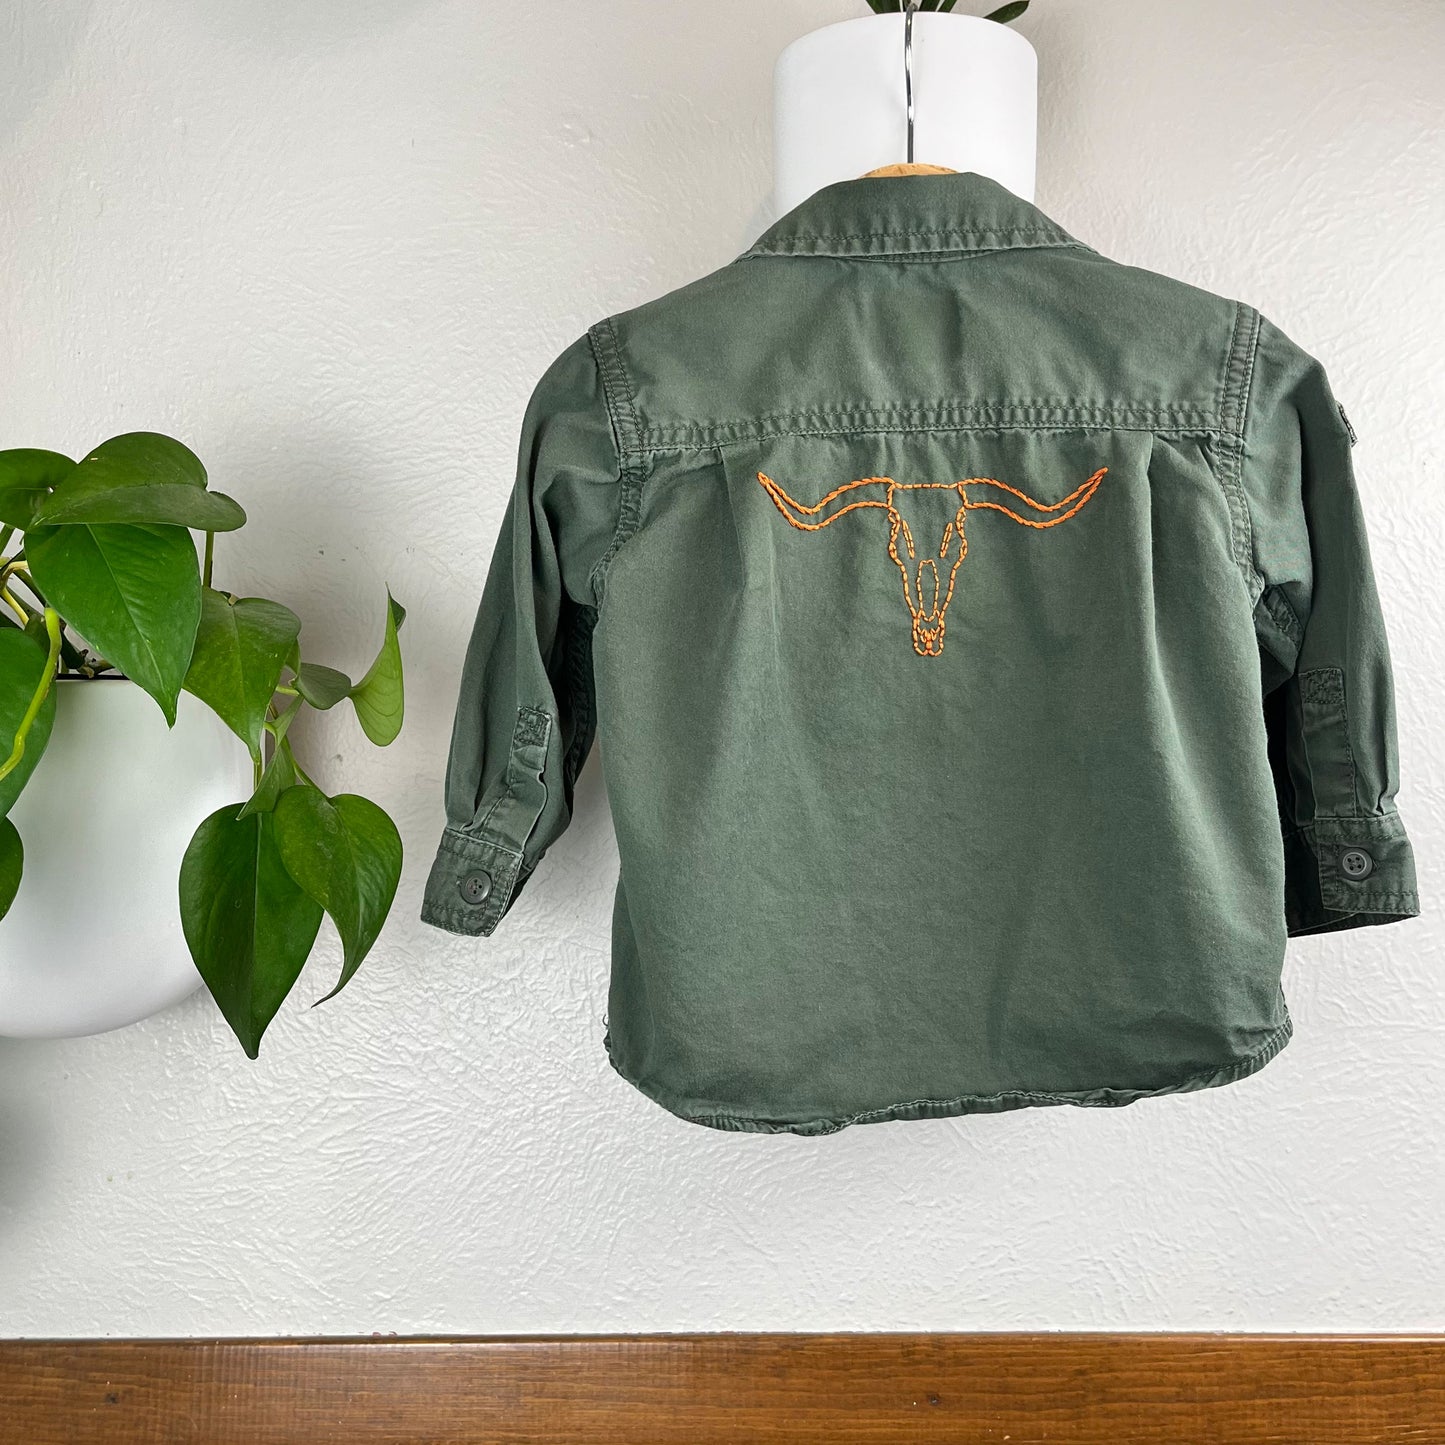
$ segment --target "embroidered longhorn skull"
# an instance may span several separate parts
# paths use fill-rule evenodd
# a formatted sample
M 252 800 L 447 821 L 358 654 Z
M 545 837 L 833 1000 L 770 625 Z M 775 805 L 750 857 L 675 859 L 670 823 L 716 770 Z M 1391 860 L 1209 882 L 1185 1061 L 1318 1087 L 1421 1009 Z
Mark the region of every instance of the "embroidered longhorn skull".
M 1013 486 L 990 477 L 973 477 L 946 483 L 900 483 L 889 477 L 870 477 L 840 485 L 812 506 L 796 501 L 775 481 L 760 471 L 757 479 L 791 527 L 810 532 L 820 531 L 848 513 L 864 509 L 884 510 L 888 519 L 888 554 L 901 573 L 905 601 L 912 619 L 912 648 L 921 656 L 939 656 L 943 649 L 946 613 L 953 596 L 957 572 L 968 550 L 964 519 L 968 510 L 987 509 L 1001 512 L 1023 526 L 1038 529 L 1054 527 L 1076 515 L 1093 496 L 1108 468 L 1101 467 L 1069 495 L 1054 504 L 1040 503 Z M 912 530 L 901 509 L 906 505 L 913 509 L 928 496 L 951 492 L 957 497 L 947 499 L 951 509 L 937 553 L 917 554 Z M 997 495 L 1002 492 L 1022 503 L 1034 515 L 1027 515 Z

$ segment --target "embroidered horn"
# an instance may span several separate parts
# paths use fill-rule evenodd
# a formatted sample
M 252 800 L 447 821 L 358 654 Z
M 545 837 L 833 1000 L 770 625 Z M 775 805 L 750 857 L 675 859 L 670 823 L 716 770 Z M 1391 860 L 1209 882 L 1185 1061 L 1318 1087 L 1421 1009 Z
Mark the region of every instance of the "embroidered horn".
M 892 479 L 880 477 L 859 479 L 836 488 L 814 505 L 802 504 L 793 498 L 773 479 L 759 471 L 758 480 L 784 517 L 795 527 L 809 531 L 820 530 L 848 512 L 861 508 L 890 508 L 887 498 Z
M 1023 525 L 1035 528 L 1052 527 L 1072 517 L 1092 498 L 1108 468 L 1102 466 L 1069 495 L 1054 504 L 1040 503 L 1015 487 L 992 478 L 969 478 L 960 484 L 965 490 L 967 509 L 996 509 Z M 975 499 L 967 496 L 967 488 L 983 486 L 996 488 L 1017 498 L 1025 504 L 1035 515 L 1024 515 L 1005 502 L 997 500 Z

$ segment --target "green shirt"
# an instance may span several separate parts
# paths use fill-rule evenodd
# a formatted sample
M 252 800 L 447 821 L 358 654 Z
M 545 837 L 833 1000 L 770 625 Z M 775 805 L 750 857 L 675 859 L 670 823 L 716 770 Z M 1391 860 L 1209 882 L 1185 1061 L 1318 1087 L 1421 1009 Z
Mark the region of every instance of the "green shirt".
M 1109 1105 L 1229 1083 L 1262 1068 L 1292 1034 L 1280 973 L 1288 935 L 1392 922 L 1419 912 L 1411 849 L 1396 808 L 1397 760 L 1391 671 L 1351 460 L 1352 433 L 1320 364 L 1252 306 L 1107 258 L 991 179 L 970 172 L 852 179 L 819 190 L 718 271 L 593 326 L 556 359 L 535 388 L 523 423 L 518 470 L 464 664 L 445 786 L 446 820 L 421 916 L 454 933 L 490 935 L 570 819 L 576 775 L 597 738 L 620 859 L 604 1047 L 617 1073 L 675 1115 L 714 1128 L 818 1134 L 858 1123 L 1052 1104 Z

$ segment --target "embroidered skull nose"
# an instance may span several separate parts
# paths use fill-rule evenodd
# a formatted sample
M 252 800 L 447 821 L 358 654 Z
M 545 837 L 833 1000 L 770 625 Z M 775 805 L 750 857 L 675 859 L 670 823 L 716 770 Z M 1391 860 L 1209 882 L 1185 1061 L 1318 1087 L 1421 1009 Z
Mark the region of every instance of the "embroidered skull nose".
M 1102 466 L 1068 496 L 1053 504 L 1040 503 L 1017 488 L 993 478 L 973 477 L 950 483 L 899 483 L 888 477 L 863 478 L 835 488 L 814 505 L 799 503 L 763 472 L 757 472 L 758 480 L 791 527 L 814 533 L 854 510 L 877 509 L 886 512 L 889 526 L 887 552 L 901 574 L 905 602 L 912 619 L 912 647 L 919 656 L 942 655 L 947 611 L 953 596 L 958 569 L 969 551 L 964 528 L 966 512 L 972 509 L 998 510 L 1027 528 L 1046 529 L 1073 518 L 1094 495 L 1108 469 Z M 937 554 L 918 557 L 914 536 L 900 506 L 906 496 L 947 492 L 956 492 L 957 508 L 945 527 Z M 994 499 L 999 491 L 1019 500 L 1030 512 L 1020 512 L 1007 501 Z M 995 493 L 982 492 L 982 488 L 995 488 Z
M 957 568 L 968 551 L 961 523 L 962 508 L 958 517 L 945 528 L 938 560 L 928 556 L 918 560 L 911 576 L 904 556 L 898 552 L 898 541 L 903 539 L 907 560 L 913 557 L 912 537 L 906 521 L 901 519 L 897 535 L 891 535 L 889 551 L 899 568 L 903 580 L 905 597 L 912 619 L 912 634 L 915 651 L 924 656 L 935 656 L 941 654 L 947 607 L 952 597 Z M 949 562 L 946 586 L 940 571 L 940 562 Z

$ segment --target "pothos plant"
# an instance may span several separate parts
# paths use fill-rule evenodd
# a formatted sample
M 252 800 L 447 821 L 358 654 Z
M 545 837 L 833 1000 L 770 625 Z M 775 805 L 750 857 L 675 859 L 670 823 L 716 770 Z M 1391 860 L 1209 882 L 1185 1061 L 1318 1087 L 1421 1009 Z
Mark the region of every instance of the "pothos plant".
M 986 14 L 983 18 L 1006 24 L 1016 19 L 1028 10 L 1030 0 L 1013 0 Z M 907 0 L 868 0 L 869 7 L 876 13 L 897 13 L 905 11 L 910 7 Z M 911 8 L 919 12 L 951 12 L 957 0 L 918 0 Z
M 21 882 L 24 847 L 8 813 L 43 756 L 65 689 L 56 681 L 123 676 L 152 696 L 173 727 L 182 689 L 204 702 L 246 744 L 253 766 L 253 793 L 201 821 L 184 855 L 178 882 L 183 935 L 202 978 L 248 1056 L 257 1057 L 261 1038 L 312 951 L 324 913 L 332 918 L 344 950 L 340 978 L 328 999 L 348 983 L 379 935 L 394 898 L 402 865 L 402 843 L 393 821 L 377 804 L 354 794 L 327 795 L 304 771 L 292 750 L 291 728 L 303 707 L 326 710 L 348 700 L 367 739 L 382 747 L 394 741 L 403 722 L 403 673 L 398 634 L 405 612 L 388 594 L 381 649 L 360 681 L 302 656 L 300 618 L 282 603 L 220 591 L 212 580 L 215 535 L 242 527 L 247 517 L 235 500 L 209 489 L 206 471 L 192 451 L 169 436 L 139 431 L 109 438 L 77 463 L 55 452 L 31 449 L 0 451 L 0 918 L 10 908 Z

